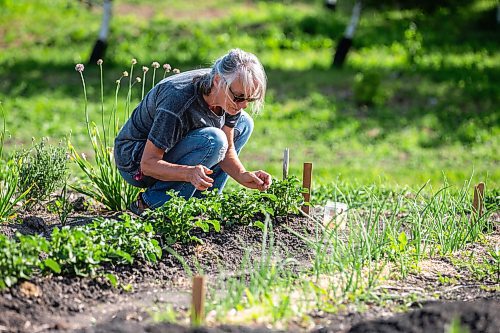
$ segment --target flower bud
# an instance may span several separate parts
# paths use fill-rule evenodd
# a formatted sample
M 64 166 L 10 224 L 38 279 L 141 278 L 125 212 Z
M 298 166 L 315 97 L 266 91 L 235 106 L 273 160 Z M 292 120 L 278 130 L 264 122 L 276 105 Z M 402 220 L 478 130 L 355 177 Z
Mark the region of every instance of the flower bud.
M 175 68 L 171 71 L 175 74 L 179 74 L 180 72 L 180 70 L 176 68 Z
M 144 73 L 148 72 L 149 68 L 145 66 L 143 66 L 142 69 Z
M 170 64 L 165 64 L 164 63 L 163 68 L 166 72 L 168 72 L 172 69 L 171 68 Z
M 136 80 L 139 84 L 141 82 L 141 78 L 140 77 L 136 77 Z
M 159 63 L 155 61 L 156 62 L 153 62 L 151 66 L 156 69 L 157 69 L 161 66 L 160 65 Z
M 103 60 L 102 59 L 98 59 L 97 61 L 97 65 L 101 66 L 103 64 Z
M 134 57 L 131 61 L 132 66 L 133 65 L 137 64 L 137 61 Z
M 82 64 L 78 64 L 75 66 L 75 70 L 81 73 L 84 71 L 84 65 Z

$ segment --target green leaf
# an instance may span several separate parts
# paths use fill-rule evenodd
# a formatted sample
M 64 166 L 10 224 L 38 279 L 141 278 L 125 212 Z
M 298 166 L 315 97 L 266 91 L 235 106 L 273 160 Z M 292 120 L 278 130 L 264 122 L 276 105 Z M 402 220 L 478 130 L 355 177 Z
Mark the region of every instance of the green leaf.
M 118 278 L 115 274 L 107 273 L 109 274 L 105 274 L 105 276 L 108 280 L 112 286 L 116 288 L 118 284 Z
M 48 267 L 49 268 L 54 272 L 59 274 L 60 272 L 61 274 L 61 268 L 59 264 L 55 261 L 52 259 L 48 258 L 43 261 L 44 266 Z

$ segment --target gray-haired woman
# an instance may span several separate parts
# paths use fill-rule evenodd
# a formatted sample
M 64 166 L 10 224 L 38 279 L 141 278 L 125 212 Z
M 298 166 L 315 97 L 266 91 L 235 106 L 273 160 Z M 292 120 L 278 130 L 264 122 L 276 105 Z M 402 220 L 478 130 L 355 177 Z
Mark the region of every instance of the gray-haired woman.
M 269 188 L 272 176 L 263 171 L 247 171 L 237 156 L 253 131 L 253 120 L 243 109 L 250 105 L 257 113 L 263 106 L 267 82 L 265 71 L 256 56 L 239 49 L 233 49 L 217 60 L 211 68 L 190 71 L 168 77 L 157 84 L 145 97 L 136 108 L 115 139 L 115 160 L 120 173 L 127 182 L 136 187 L 147 188 L 129 208 L 136 214 L 140 214 L 147 208 L 153 209 L 161 206 L 170 198 L 165 191 L 173 190 L 186 198 L 200 195 L 201 191 L 212 189 L 222 190 L 226 183 L 229 175 L 239 183 L 247 187 L 263 191 Z

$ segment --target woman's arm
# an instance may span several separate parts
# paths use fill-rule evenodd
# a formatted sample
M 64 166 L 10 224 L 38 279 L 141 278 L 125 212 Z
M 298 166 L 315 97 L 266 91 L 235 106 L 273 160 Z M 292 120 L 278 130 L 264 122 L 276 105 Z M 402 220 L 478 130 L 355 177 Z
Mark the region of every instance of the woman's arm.
M 147 140 L 141 160 L 141 170 L 144 175 L 149 176 L 162 181 L 178 181 L 189 182 L 198 190 L 203 191 L 212 186 L 213 180 L 208 175 L 214 172 L 202 165 L 190 166 L 170 163 L 163 160 L 164 151 L 156 146 L 149 140 Z
M 225 125 L 222 129 L 225 134 L 226 134 L 228 142 L 228 149 L 224 159 L 219 163 L 221 167 L 225 172 L 239 183 L 244 186 L 262 191 L 267 190 L 271 183 L 271 176 L 267 173 L 261 170 L 252 172 L 246 171 L 237 154 L 234 145 L 234 129 Z

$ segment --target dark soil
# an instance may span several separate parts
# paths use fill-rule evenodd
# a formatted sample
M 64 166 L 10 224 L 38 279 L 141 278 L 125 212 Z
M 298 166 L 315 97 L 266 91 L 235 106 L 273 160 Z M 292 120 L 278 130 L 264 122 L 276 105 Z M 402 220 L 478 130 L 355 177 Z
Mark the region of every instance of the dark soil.
M 172 247 L 186 262 L 182 263 L 169 253 L 156 265 L 138 261 L 131 266 L 107 266 L 101 273 L 112 272 L 118 276 L 121 286 L 131 287 L 129 292 L 121 287 L 114 289 L 104 277 L 87 278 L 70 276 L 38 276 L 29 281 L 24 281 L 9 289 L 0 292 L 0 332 L 241 332 L 271 332 L 265 327 L 224 326 L 205 328 L 188 328 L 178 325 L 153 323 L 150 319 L 151 307 L 164 308 L 166 304 L 172 304 L 178 313 L 187 313 L 190 303 L 190 279 L 186 272 L 187 267 L 194 273 L 201 273 L 209 278 L 223 274 L 243 274 L 245 270 L 243 259 L 247 255 L 252 259 L 260 257 L 262 231 L 254 227 L 234 225 L 223 227 L 220 233 L 200 234 L 204 244 L 177 244 Z M 442 332 L 453 319 L 457 318 L 473 332 L 500 332 L 500 297 L 497 286 L 487 282 L 481 283 L 489 288 L 481 288 L 476 282 L 467 280 L 467 276 L 462 273 L 463 278 L 457 286 L 439 286 L 432 274 L 427 274 L 411 276 L 403 282 L 397 281 L 380 289 L 385 294 L 393 292 L 403 296 L 407 292 L 417 296 L 416 309 L 406 314 L 394 314 L 394 308 L 399 304 L 395 300 L 391 307 L 371 304 L 361 312 L 354 305 L 336 313 L 310 313 L 316 326 L 306 329 L 292 326 L 291 331 L 334 332 Z M 305 244 L 288 230 L 289 227 L 299 233 L 313 235 L 315 230 L 314 223 L 300 216 L 291 216 L 273 221 L 274 257 L 277 261 L 290 257 L 295 258 L 302 270 L 314 254 Z M 41 213 L 24 217 L 22 224 L 0 225 L 0 232 L 12 236 L 16 233 L 48 235 L 56 223 L 57 218 Z M 71 220 L 71 225 L 82 225 L 91 220 L 92 216 L 83 216 Z M 441 301 L 435 302 L 437 294 Z

